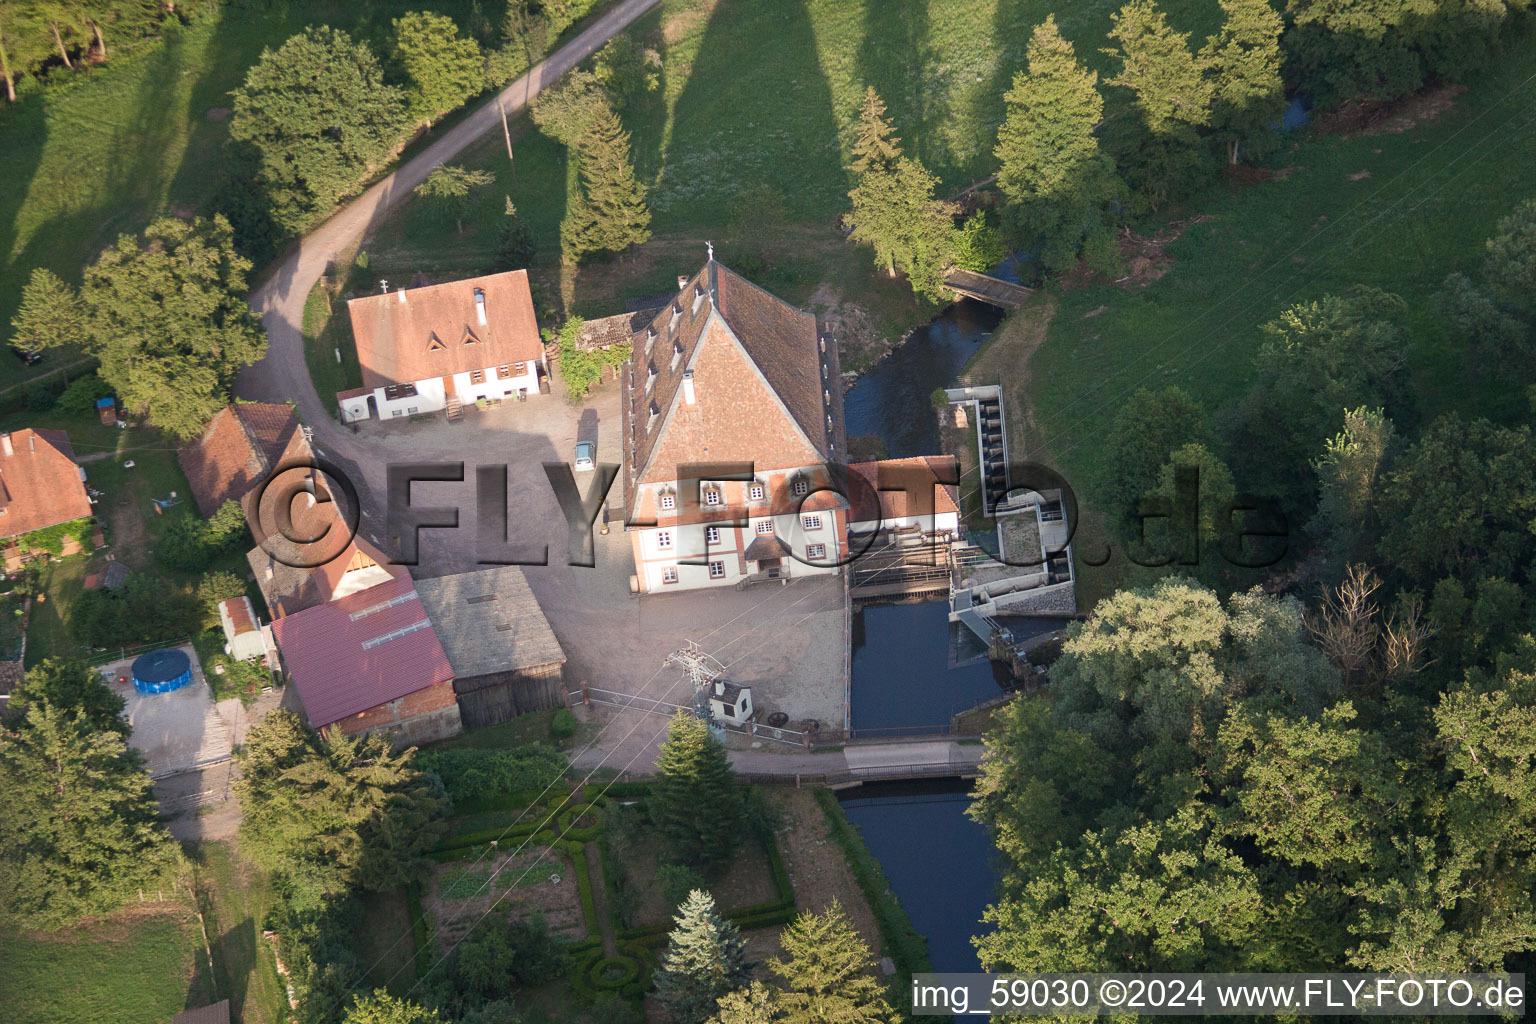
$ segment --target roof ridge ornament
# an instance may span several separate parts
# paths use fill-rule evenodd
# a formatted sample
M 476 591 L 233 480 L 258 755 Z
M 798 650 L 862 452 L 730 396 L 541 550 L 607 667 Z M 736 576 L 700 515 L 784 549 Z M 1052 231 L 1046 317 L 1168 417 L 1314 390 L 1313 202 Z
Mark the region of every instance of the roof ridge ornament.
M 707 261 L 713 263 L 715 258 L 714 257 L 713 246 L 712 241 L 706 241 L 707 253 Z

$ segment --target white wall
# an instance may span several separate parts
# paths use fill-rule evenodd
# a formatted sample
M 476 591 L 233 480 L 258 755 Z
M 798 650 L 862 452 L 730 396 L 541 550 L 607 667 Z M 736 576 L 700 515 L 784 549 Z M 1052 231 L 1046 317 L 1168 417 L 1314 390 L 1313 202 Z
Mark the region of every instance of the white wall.
M 446 392 L 441 377 L 416 382 L 417 395 L 390 401 L 386 399 L 384 387 L 375 389 L 374 394 L 378 407 L 380 420 L 387 420 L 440 411 L 446 407 Z
M 473 405 L 477 399 L 515 399 L 523 388 L 530 394 L 539 394 L 538 361 L 529 361 L 524 374 L 499 380 L 496 367 L 483 368 L 484 383 L 472 384 L 469 370 L 453 376 L 456 396 L 466 405 Z M 446 408 L 446 390 L 440 377 L 415 382 L 417 395 L 392 401 L 385 399 L 385 388 L 377 388 L 370 394 L 376 401 L 380 419 L 387 420 L 440 411 Z M 340 401 L 341 420 L 348 423 L 369 418 L 368 398 L 366 394 Z
M 498 379 L 496 366 L 483 369 L 484 383 L 472 385 L 470 371 L 454 375 L 455 393 L 466 406 L 472 404 L 478 399 L 515 399 L 520 389 L 524 389 L 530 394 L 538 394 L 538 362 L 527 362 L 525 374 L 504 379 Z

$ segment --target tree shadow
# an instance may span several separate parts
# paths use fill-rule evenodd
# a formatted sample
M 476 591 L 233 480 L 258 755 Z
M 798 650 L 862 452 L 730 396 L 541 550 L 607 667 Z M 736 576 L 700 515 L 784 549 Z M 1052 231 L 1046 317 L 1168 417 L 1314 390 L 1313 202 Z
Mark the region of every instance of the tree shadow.
M 864 82 L 874 88 L 883 100 L 902 140 L 903 151 L 930 166 L 943 155 L 934 152 L 936 137 L 930 126 L 938 103 L 932 85 L 935 79 L 930 69 L 935 59 L 927 0 L 864 0 L 864 39 L 858 51 L 858 67 Z
M 11 256 L 18 239 L 18 218 L 29 191 L 29 186 L 40 165 L 47 136 L 46 110 L 43 95 L 34 90 L 22 98 L 0 117 L 0 134 L 5 140 L 5 154 L 0 163 L 4 169 L 6 185 L 0 192 L 0 254 L 7 256 L 4 274 L 0 274 L 0 337 L 10 338 L 10 322 L 20 304 L 21 292 L 31 269 L 23 254 Z M 0 364 L 9 359 L 12 364 L 5 364 L 4 377 L 14 377 L 22 373 L 22 364 L 13 354 L 0 354 Z

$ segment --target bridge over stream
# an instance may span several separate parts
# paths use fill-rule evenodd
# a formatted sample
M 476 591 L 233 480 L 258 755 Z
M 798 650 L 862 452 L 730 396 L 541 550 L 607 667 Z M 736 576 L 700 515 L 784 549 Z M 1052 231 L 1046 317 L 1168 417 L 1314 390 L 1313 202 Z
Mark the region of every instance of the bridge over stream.
M 967 297 L 1006 309 L 1013 309 L 1022 305 L 1032 295 L 1032 288 L 987 275 L 952 267 L 945 275 L 943 281 L 944 286 L 960 297 Z

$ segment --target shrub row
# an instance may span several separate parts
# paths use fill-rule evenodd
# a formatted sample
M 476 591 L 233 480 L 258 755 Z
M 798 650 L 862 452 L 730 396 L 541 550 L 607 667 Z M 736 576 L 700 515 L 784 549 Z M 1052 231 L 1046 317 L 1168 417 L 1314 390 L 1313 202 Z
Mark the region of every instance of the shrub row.
M 652 784 L 647 782 L 615 782 L 606 785 L 590 784 L 583 787 L 582 799 L 588 803 L 598 802 L 599 798 L 605 796 L 610 799 L 644 798 L 649 795 Z
M 914 974 L 931 971 L 926 941 L 913 927 L 879 865 L 847 818 L 832 791 L 818 788 L 814 793 L 829 824 L 831 836 L 843 853 L 874 915 L 883 943 L 901 975 L 907 978 Z

